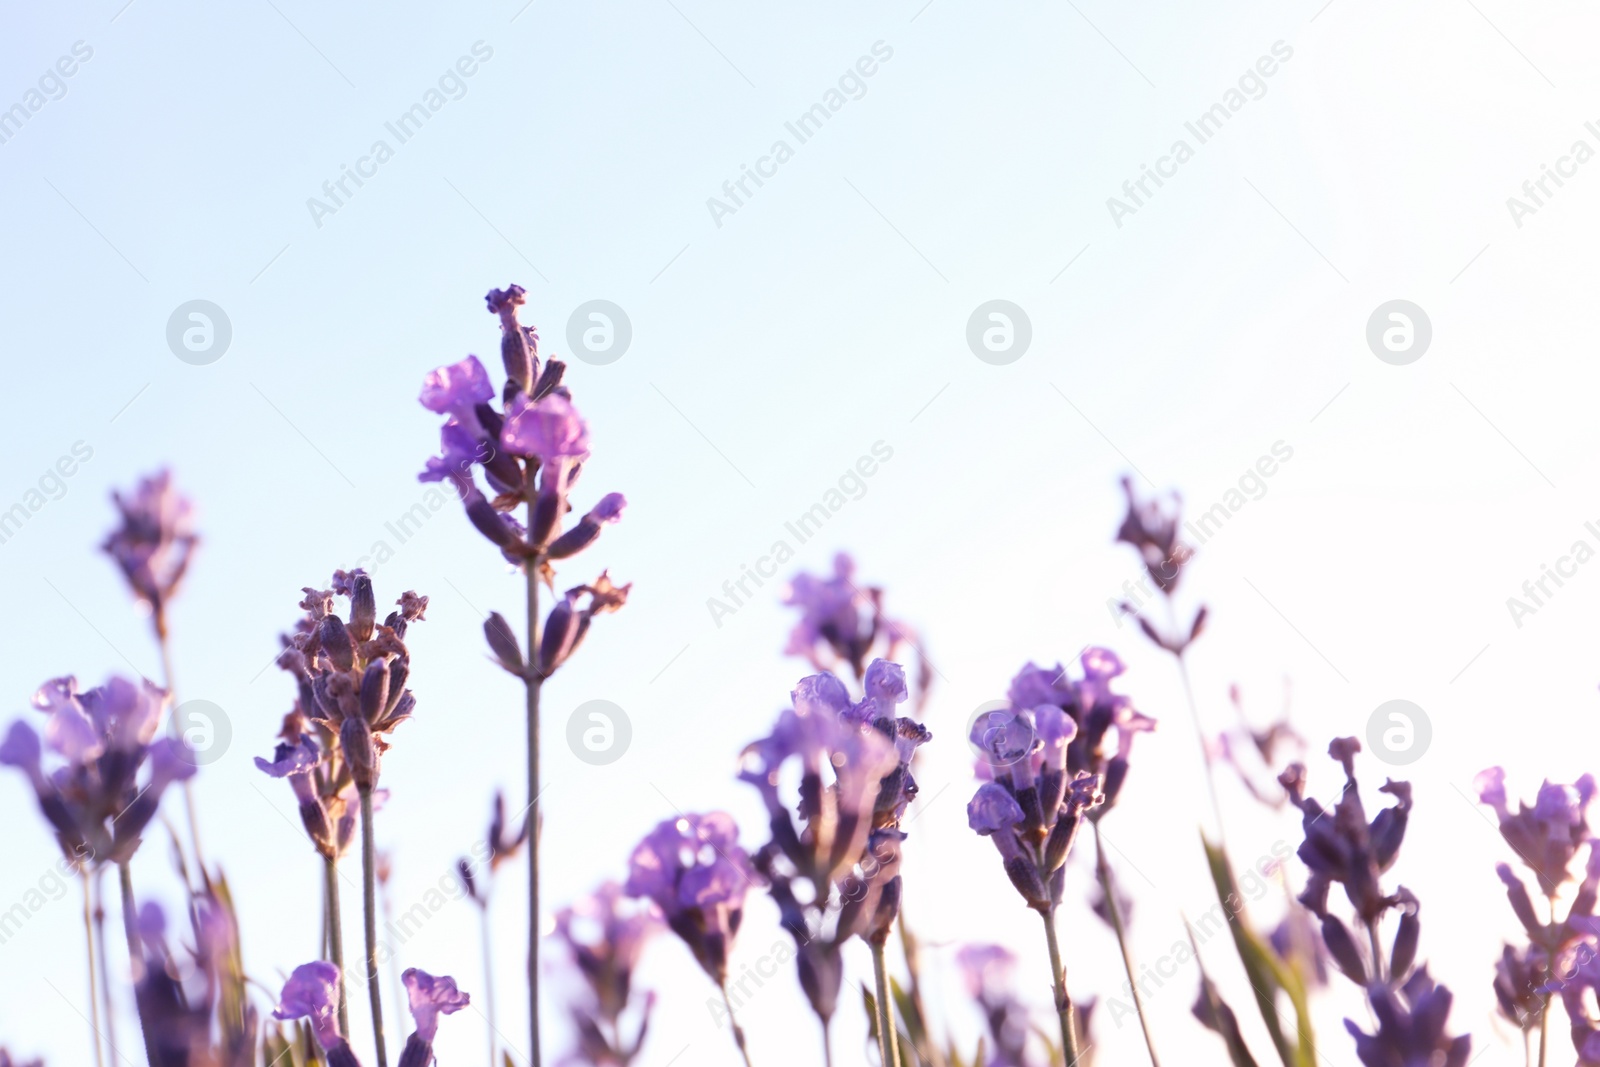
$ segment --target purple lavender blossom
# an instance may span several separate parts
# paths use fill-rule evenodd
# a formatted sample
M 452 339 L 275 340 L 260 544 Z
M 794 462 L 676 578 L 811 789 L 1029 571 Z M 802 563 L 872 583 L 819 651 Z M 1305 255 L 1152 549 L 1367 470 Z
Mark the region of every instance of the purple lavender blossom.
M 1502 836 L 1537 878 L 1543 896 L 1553 897 L 1560 886 L 1571 880 L 1570 865 L 1578 850 L 1590 841 L 1590 830 L 1586 821 L 1586 811 L 1597 790 L 1594 778 L 1586 773 L 1571 786 L 1544 781 L 1532 806 L 1520 802 L 1516 812 L 1510 811 L 1505 786 L 1505 771 L 1499 767 L 1493 767 L 1477 775 L 1475 783 L 1481 802 L 1492 807 L 1497 815 Z
M 417 968 L 409 968 L 402 973 L 402 982 L 407 992 L 409 1009 L 415 1022 L 415 1031 L 410 1037 L 401 1060 L 402 1067 L 424 1067 L 432 1061 L 431 1044 L 437 1034 L 439 1016 L 455 1013 L 470 1004 L 470 996 L 459 990 L 454 979 L 447 976 L 436 977 Z M 428 1046 L 421 1058 L 416 1058 L 411 1051 L 416 1044 Z
M 33 728 L 20 720 L 11 726 L 0 749 L 0 764 L 16 767 L 28 778 L 43 814 L 55 832 L 65 855 L 77 863 L 91 856 L 97 862 L 125 862 L 138 849 L 141 834 L 154 817 L 166 787 L 193 776 L 197 767 L 187 748 L 177 739 L 154 739 L 169 696 L 163 689 L 114 677 L 103 687 L 80 692 L 73 677 L 48 680 L 34 695 L 34 708 L 49 717 L 43 745 Z M 44 766 L 46 748 L 65 762 L 47 773 Z M 139 771 L 148 766 L 143 786 L 138 783 Z
M 723 812 L 687 815 L 661 822 L 632 852 L 625 891 L 629 896 L 650 899 L 660 909 L 669 928 L 683 940 L 706 973 L 721 987 L 726 983 L 728 954 L 742 921 L 745 893 L 761 879 L 737 840 L 738 830 L 731 816 Z
M 1453 997 L 1445 987 L 1435 984 L 1422 966 L 1397 990 L 1382 984 L 1374 984 L 1368 989 L 1371 1005 L 1378 1024 L 1376 1033 L 1369 1035 L 1350 1019 L 1345 1020 L 1346 1029 L 1355 1039 L 1358 1058 L 1365 1067 L 1407 1067 L 1414 1064 L 1442 1067 L 1466 1067 L 1471 1051 L 1471 1036 L 1467 1035 L 1451 1038 L 1444 1032 Z
M 1141 500 L 1135 495 L 1131 478 L 1123 477 L 1122 484 L 1127 501 L 1127 513 L 1117 535 L 1117 540 L 1131 545 L 1140 555 L 1149 575 L 1163 593 L 1170 595 L 1177 587 L 1184 566 L 1194 553 L 1180 538 L 1181 499 L 1175 492 L 1166 498 L 1154 497 Z
M 570 1003 L 579 1049 L 571 1062 L 626 1067 L 640 1052 L 648 1027 L 655 996 L 634 997 L 632 981 L 644 947 L 663 925 L 653 904 L 646 902 L 629 903 L 618 883 L 607 881 L 591 895 L 556 913 L 554 934 L 564 942 L 585 985 L 586 994 Z M 638 1017 L 631 1040 L 624 1038 L 624 1018 L 631 1013 Z
M 303 1018 L 307 1020 L 320 1046 L 327 1051 L 344 1042 L 338 1028 L 337 1014 L 340 991 L 340 972 L 338 967 L 327 961 L 314 961 L 296 967 L 283 987 L 279 1002 L 272 1014 L 275 1018 L 285 1021 Z
M 559 393 L 553 393 L 532 404 L 521 396 L 509 407 L 500 442 L 502 447 L 515 455 L 538 458 L 546 465 L 556 464 L 563 460 L 574 461 L 586 458 L 590 451 L 589 431 L 586 423 L 567 397 Z
M 877 586 L 857 584 L 855 577 L 856 564 L 848 554 L 840 552 L 834 556 L 832 577 L 817 577 L 801 572 L 792 579 L 784 595 L 784 604 L 798 608 L 801 615 L 790 634 L 785 653 L 806 658 L 819 672 L 846 669 L 860 682 L 872 659 L 894 662 L 901 660 L 908 645 L 917 651 L 918 658 L 916 710 L 921 709 L 933 669 L 921 652 L 915 633 L 906 623 L 890 618 L 883 609 L 884 590 Z
M 193 529 L 192 504 L 173 487 L 170 472 L 163 470 L 141 479 L 131 494 L 113 491 L 113 499 L 121 515 L 122 524 L 111 533 L 102 547 L 122 571 L 136 597 L 150 607 L 158 638 L 166 638 L 166 607 L 180 585 L 199 540 Z

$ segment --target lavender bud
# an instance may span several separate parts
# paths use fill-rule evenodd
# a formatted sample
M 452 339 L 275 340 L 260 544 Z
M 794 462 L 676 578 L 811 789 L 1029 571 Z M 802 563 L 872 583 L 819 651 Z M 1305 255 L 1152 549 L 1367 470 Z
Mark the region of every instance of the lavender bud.
M 326 812 L 321 802 L 314 797 L 307 801 L 302 801 L 299 807 L 302 823 L 310 839 L 320 854 L 330 858 L 335 855 L 332 829 L 328 821 Z
M 359 789 L 370 790 L 376 781 L 378 757 L 375 745 L 367 723 L 357 718 L 349 718 L 344 721 L 340 730 L 340 741 L 346 760 L 350 767 L 353 780 Z
M 547 361 L 538 381 L 532 391 L 531 400 L 536 402 L 552 392 L 560 385 L 566 366 L 562 361 L 552 358 Z
M 409 661 L 404 657 L 397 657 L 389 663 L 388 688 L 388 696 L 384 710 L 386 715 L 392 714 L 402 695 L 405 691 L 405 684 L 409 675 Z
M 336 668 L 341 671 L 350 671 L 354 664 L 354 648 L 350 633 L 341 619 L 337 615 L 330 614 L 323 617 L 318 626 L 317 637 L 320 645 Z
M 1034 866 L 1024 856 L 1016 855 L 1007 860 L 1005 864 L 1006 874 L 1030 907 L 1041 910 L 1049 909 L 1050 903 L 1050 895 Z
M 1530 936 L 1537 944 L 1542 938 L 1543 928 L 1537 917 L 1530 897 L 1524 885 L 1507 864 L 1502 863 L 1497 865 L 1496 870 L 1498 875 L 1507 888 L 1507 897 L 1514 913 Z
M 1325 915 L 1321 921 L 1322 936 L 1329 953 L 1340 968 L 1352 981 L 1362 985 L 1366 983 L 1366 967 L 1348 929 L 1340 919 L 1332 915 Z
M 490 648 L 500 665 L 510 673 L 519 677 L 524 675 L 524 666 L 521 652 L 514 634 L 506 620 L 497 612 L 492 612 L 484 624 L 484 632 Z
M 517 307 L 525 303 L 525 289 L 513 284 L 505 290 L 494 289 L 487 294 L 486 301 L 489 310 L 500 317 L 502 328 L 501 354 L 508 379 L 518 385 L 523 392 L 532 392 L 535 359 L 527 338 L 517 320 Z
M 558 602 L 548 615 L 540 643 L 537 668 L 540 675 L 547 678 L 565 661 L 575 645 L 580 629 L 580 620 L 572 599 L 568 597 Z
M 358 573 L 353 586 L 351 597 L 350 630 L 356 642 L 364 642 L 370 639 L 373 633 L 376 616 L 375 598 L 371 580 L 365 573 Z
M 467 516 L 475 528 L 492 542 L 503 549 L 519 544 L 519 539 L 515 530 L 481 493 L 474 492 L 471 497 L 465 500 L 465 508 Z
M 1399 981 L 1409 972 L 1414 962 L 1420 936 L 1420 922 L 1416 905 L 1412 896 L 1413 906 L 1407 908 L 1401 916 L 1391 950 L 1390 965 L 1391 980 Z
M 627 500 L 621 493 L 612 493 L 607 495 L 571 529 L 559 536 L 550 546 L 546 554 L 551 559 L 567 558 L 585 549 L 596 540 L 605 525 L 619 521 Z
M 368 665 L 362 679 L 360 691 L 360 705 L 361 717 L 369 724 L 377 722 L 387 708 L 389 700 L 389 665 L 382 661 L 377 661 Z

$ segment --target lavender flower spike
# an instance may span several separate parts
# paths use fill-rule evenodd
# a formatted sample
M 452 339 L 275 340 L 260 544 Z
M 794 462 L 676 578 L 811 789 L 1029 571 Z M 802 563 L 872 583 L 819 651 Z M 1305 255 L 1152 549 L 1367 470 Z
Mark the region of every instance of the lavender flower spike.
M 409 1037 L 399 1062 L 399 1067 L 426 1067 L 433 1062 L 432 1042 L 437 1033 L 438 1019 L 441 1014 L 452 1014 L 470 1003 L 469 995 L 459 990 L 453 978 L 446 976 L 436 977 L 416 968 L 409 968 L 402 974 L 402 981 L 407 991 L 409 1006 L 417 1027 Z
M 166 638 L 165 609 L 181 582 L 199 539 L 193 530 L 192 505 L 174 489 L 169 471 L 164 470 L 142 479 L 129 496 L 114 490 L 113 498 L 123 521 L 101 546 L 122 571 L 135 595 L 150 607 L 158 638 Z

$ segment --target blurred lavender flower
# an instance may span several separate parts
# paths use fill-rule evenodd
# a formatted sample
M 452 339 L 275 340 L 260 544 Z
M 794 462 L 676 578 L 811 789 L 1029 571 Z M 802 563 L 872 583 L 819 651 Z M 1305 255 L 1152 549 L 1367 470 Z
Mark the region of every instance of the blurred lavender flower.
M 273 1016 L 280 1020 L 306 1019 L 319 1045 L 327 1053 L 328 1067 L 359 1067 L 359 1063 L 339 1030 L 337 1016 L 341 985 L 339 968 L 330 962 L 316 961 L 297 966 L 285 984 Z
M 0 765 L 15 767 L 29 779 L 41 810 L 55 832 L 64 854 L 75 862 L 126 862 L 139 847 L 141 834 L 155 816 L 164 791 L 170 784 L 190 778 L 197 770 L 191 754 L 179 739 L 154 740 L 168 699 L 167 693 L 147 682 L 137 684 L 114 675 L 106 685 L 80 693 L 75 677 L 48 680 L 33 696 L 34 708 L 48 716 L 43 746 L 36 731 L 21 719 L 13 723 L 0 746 Z M 43 763 L 45 747 L 66 761 L 47 774 Z M 137 784 L 140 769 L 149 766 L 144 785 Z
M 982 1067 L 1034 1067 L 1038 1061 L 1029 1055 L 1028 1040 L 1033 1030 L 1026 1007 L 1016 998 L 1014 991 L 1014 975 L 1017 963 L 1016 956 L 1002 946 L 990 944 L 964 945 L 957 953 L 957 963 L 967 991 L 984 1016 L 994 1052 Z
M 1397 990 L 1377 982 L 1368 989 L 1371 1005 L 1377 1021 L 1377 1032 L 1369 1035 L 1349 1019 L 1345 1020 L 1346 1029 L 1355 1039 L 1358 1058 L 1365 1067 L 1467 1067 L 1471 1050 L 1471 1035 L 1450 1038 L 1444 1031 L 1452 1000 L 1449 990 L 1433 982 L 1425 967 L 1421 967 Z
M 835 554 L 832 577 L 818 577 L 802 572 L 793 577 L 784 595 L 784 604 L 798 608 L 801 615 L 790 634 L 785 653 L 808 659 L 818 672 L 845 669 L 860 683 L 871 660 L 900 661 L 908 644 L 918 653 L 915 709 L 921 713 L 933 671 L 922 651 L 916 633 L 907 623 L 890 618 L 883 609 L 884 591 L 880 586 L 858 585 L 855 580 L 856 562 L 846 553 Z
M 648 992 L 642 999 L 634 997 L 632 979 L 644 946 L 661 928 L 661 922 L 652 903 L 644 902 L 630 906 L 621 886 L 608 880 L 591 895 L 556 913 L 555 935 L 563 941 L 586 987 L 586 993 L 568 1006 L 577 1035 L 578 1049 L 563 1063 L 594 1065 L 598 1067 L 628 1067 L 641 1050 L 648 1028 L 655 995 Z M 625 1018 L 637 1014 L 632 1038 L 625 1037 Z
M 903 680 L 895 665 L 876 660 L 869 671 L 876 694 L 853 703 L 843 683 L 829 672 L 802 678 L 791 695 L 792 707 L 782 712 L 772 734 L 746 748 L 740 778 L 758 789 L 767 808 L 772 840 L 755 854 L 754 863 L 766 879 L 784 926 L 795 939 L 800 983 L 826 1032 L 843 980 L 842 946 L 860 927 L 867 910 L 867 881 L 848 881 L 870 861 L 882 883 L 895 876 L 883 868 L 870 846 L 874 831 L 898 821 L 903 794 L 916 788 L 897 746 L 903 729 L 893 715 Z M 780 795 L 778 786 L 783 767 L 793 761 L 800 771 L 798 808 Z M 908 726 L 904 732 L 914 738 L 917 731 Z
M 109 535 L 102 548 L 118 565 L 135 596 L 149 608 L 158 639 L 166 639 L 166 607 L 180 585 L 199 539 L 193 529 L 192 504 L 173 487 L 170 472 L 163 470 L 141 479 L 132 493 L 112 492 L 123 523 Z
M 237 925 L 229 903 L 209 889 L 192 899 L 190 914 L 194 946 L 180 957 L 166 941 L 166 917 L 158 904 L 146 903 L 139 914 L 139 941 L 144 953 L 143 968 L 136 981 L 135 1000 L 153 1059 L 152 1067 L 255 1067 L 258 1021 L 255 1009 L 248 1003 L 240 958 Z
M 1508 807 L 1504 769 L 1493 767 L 1480 773 L 1474 781 L 1481 802 L 1495 809 L 1502 836 L 1528 868 L 1536 875 L 1542 895 L 1550 899 L 1572 877 L 1569 868 L 1579 849 L 1590 842 L 1590 831 L 1586 819 L 1587 809 L 1597 790 L 1594 778 L 1587 773 L 1571 786 L 1546 781 L 1541 785 L 1534 805 L 1519 803 L 1519 810 L 1513 813 Z
M 399 1067 L 427 1067 L 434 1062 L 432 1043 L 437 1033 L 439 1015 L 453 1014 L 470 1003 L 470 996 L 458 989 L 454 979 L 447 976 L 436 977 L 416 968 L 409 968 L 403 972 L 402 980 L 407 992 L 409 1008 L 417 1028 L 409 1036 L 399 1061 Z

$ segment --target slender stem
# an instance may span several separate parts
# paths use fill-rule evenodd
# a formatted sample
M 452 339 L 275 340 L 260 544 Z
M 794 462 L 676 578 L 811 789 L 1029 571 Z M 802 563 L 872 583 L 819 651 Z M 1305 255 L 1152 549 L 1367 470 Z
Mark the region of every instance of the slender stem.
M 342 932 L 342 919 L 337 867 L 337 859 L 331 856 L 324 856 L 325 911 L 328 941 L 328 958 L 340 970 L 340 990 L 338 1008 L 339 1033 L 348 1040 L 350 1033 L 348 1014 L 348 998 Z
M 1062 961 L 1052 909 L 1039 911 L 1044 923 L 1051 965 L 1055 999 L 1062 1037 L 1065 1066 L 1072 1067 L 1077 1064 L 1081 1055 L 1076 1027 L 1075 1012 L 1067 987 L 1065 970 Z
M 203 886 L 209 886 L 209 879 L 198 834 L 198 822 L 192 777 L 183 780 L 181 784 L 185 800 L 185 808 L 189 829 L 191 849 Z M 173 666 L 166 622 L 163 614 L 158 613 L 155 618 L 155 628 L 165 686 L 175 708 L 177 702 Z M 178 726 L 177 719 L 173 718 L 170 723 L 173 734 L 177 736 Z
M 386 1047 L 384 1039 L 380 984 L 378 974 L 377 953 L 375 884 L 376 852 L 374 841 L 372 791 L 369 786 L 359 789 L 361 810 L 363 857 L 363 896 L 367 979 L 377 1062 L 378 1067 L 387 1067 Z
M 1550 992 L 1541 992 L 1539 1059 L 1539 1067 L 1545 1067 L 1548 1042 L 1548 1021 L 1552 997 Z M 1545 948 L 1546 963 L 1544 984 L 1547 988 L 1555 980 L 1554 963 L 1555 954 L 1547 944 Z M 1551 928 L 1555 926 L 1555 897 L 1552 892 L 1547 897 Z
M 492 963 L 492 948 L 491 927 L 488 904 L 487 899 L 480 904 L 480 918 L 483 962 L 485 979 L 484 990 L 488 1036 L 490 1067 L 496 1067 L 497 1032 L 494 998 L 494 969 Z
M 1131 950 L 1128 944 L 1119 903 L 1113 888 L 1111 872 L 1103 841 L 1099 820 L 1092 820 L 1097 853 L 1096 862 L 1097 876 L 1107 903 L 1107 907 L 1119 946 L 1133 1000 L 1151 1061 L 1152 1067 L 1160 1067 L 1142 997 L 1136 976 Z
M 914 1010 L 925 1028 L 931 1019 L 923 999 L 920 981 L 921 968 L 920 947 L 919 942 L 910 930 L 906 918 L 906 909 L 902 906 L 897 915 L 896 921 L 906 962 L 909 979 L 908 995 Z M 938 1043 L 930 1037 L 927 1041 L 927 1057 L 931 1062 L 931 1067 L 947 1067 L 944 1054 Z
M 97 870 L 93 875 L 94 891 L 94 916 L 96 949 L 99 961 L 100 989 L 105 1025 L 105 1043 L 114 1060 L 121 1056 L 116 1037 L 116 1028 L 110 984 L 109 957 L 104 927 L 105 923 L 104 896 L 101 883 L 101 872 Z
M 1212 809 L 1217 828 L 1218 843 L 1226 851 L 1226 835 L 1213 764 L 1195 699 L 1184 653 L 1174 653 L 1199 746 Z
M 527 633 L 526 701 L 527 771 L 529 846 L 528 976 L 531 1041 L 531 1067 L 541 1067 L 540 1019 L 539 1014 L 540 858 L 541 831 L 540 808 L 540 701 L 543 678 L 538 669 L 540 568 L 537 560 L 528 560 L 524 565 L 526 581 Z M 530 485 L 527 504 L 528 527 L 531 531 L 535 525 L 536 496 Z
M 884 943 L 874 939 L 870 944 L 873 959 L 876 988 L 877 1023 L 881 1061 L 884 1067 L 899 1067 L 897 1027 L 894 1018 L 885 958 Z
M 1367 923 L 1367 929 L 1375 979 L 1380 982 L 1386 982 L 1385 965 L 1379 939 L 1378 924 L 1375 920 Z
M 92 915 L 91 885 L 88 872 L 86 868 L 80 870 L 83 893 L 83 923 L 87 956 L 89 987 L 90 1035 L 97 1067 L 103 1067 L 104 1061 L 100 1037 L 98 987 Z
M 831 1044 L 831 1018 L 824 1018 L 820 1020 L 821 1024 L 824 1058 L 824 1067 L 833 1067 L 833 1056 Z
M 138 932 L 136 905 L 129 862 L 118 862 L 119 882 L 123 920 L 135 997 L 135 1002 L 148 1062 L 152 1065 L 158 1063 L 147 1020 L 138 1002 L 138 988 L 142 982 L 144 969 L 141 939 Z
M 746 1044 L 745 1035 L 735 1016 L 733 1006 L 729 998 L 725 981 L 719 987 L 732 1031 L 734 1040 L 740 1052 L 745 1067 L 752 1067 Z

